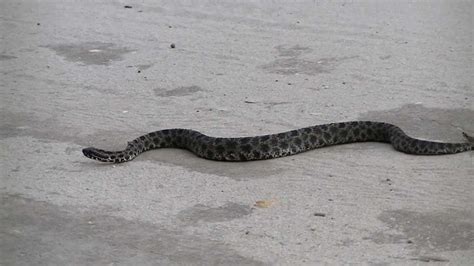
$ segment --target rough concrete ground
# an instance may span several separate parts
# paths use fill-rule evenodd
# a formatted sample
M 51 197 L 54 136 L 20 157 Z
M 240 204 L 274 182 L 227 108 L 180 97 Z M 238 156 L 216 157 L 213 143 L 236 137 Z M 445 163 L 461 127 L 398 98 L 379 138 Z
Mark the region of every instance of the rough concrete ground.
M 245 163 L 222 163 L 203 160 L 186 151 L 169 149 L 148 152 L 129 163 L 117 165 L 103 164 L 87 159 L 80 153 L 83 146 L 122 149 L 127 141 L 152 130 L 177 127 L 192 128 L 214 136 L 246 136 L 273 133 L 326 122 L 370 119 L 397 124 L 414 137 L 447 141 L 462 141 L 461 130 L 474 134 L 472 27 L 472 2 L 334 2 L 313 1 L 293 3 L 196 2 L 112 1 L 1 1 L 0 98 L 0 265 L 128 264 L 133 265 L 225 265 L 416 264 L 427 262 L 456 265 L 472 265 L 474 259 L 473 152 L 444 156 L 408 156 L 382 143 L 361 143 L 330 147 L 280 159 Z

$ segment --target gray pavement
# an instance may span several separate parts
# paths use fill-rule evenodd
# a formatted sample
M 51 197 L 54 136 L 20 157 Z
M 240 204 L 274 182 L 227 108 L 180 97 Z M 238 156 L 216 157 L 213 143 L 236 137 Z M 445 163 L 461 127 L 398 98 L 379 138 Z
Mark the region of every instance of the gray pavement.
M 97 163 L 82 156 L 81 149 L 88 146 L 121 150 L 130 139 L 154 130 L 179 127 L 195 129 L 212 136 L 248 136 L 278 132 L 328 122 L 368 119 L 397 124 L 413 137 L 454 142 L 463 141 L 461 131 L 474 134 L 474 95 L 472 76 L 472 3 L 459 1 L 401 2 L 310 1 L 294 3 L 252 2 L 67 1 L 0 1 L 0 175 L 0 265 L 228 265 L 411 264 L 470 265 L 474 264 L 473 152 L 444 156 L 411 156 L 395 151 L 389 144 L 361 143 L 329 147 L 279 159 L 244 163 L 213 162 L 201 159 L 186 151 L 173 149 L 149 151 L 130 163 L 115 165 Z

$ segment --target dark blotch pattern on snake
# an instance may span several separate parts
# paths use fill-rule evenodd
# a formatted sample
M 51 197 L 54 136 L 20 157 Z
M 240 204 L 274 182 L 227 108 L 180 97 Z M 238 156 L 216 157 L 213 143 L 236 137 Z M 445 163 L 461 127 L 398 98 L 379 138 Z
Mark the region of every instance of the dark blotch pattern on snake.
M 355 121 L 318 125 L 276 134 L 250 137 L 228 138 L 219 138 L 207 136 L 197 131 L 188 129 L 167 129 L 154 132 L 144 135 L 128 143 L 127 147 L 121 151 L 107 151 L 91 147 L 83 149 L 83 154 L 89 158 L 104 162 L 120 163 L 132 160 L 138 155 L 148 150 L 160 148 L 177 148 L 186 149 L 203 158 L 220 161 L 245 161 L 269 159 L 292 155 L 310 150 L 332 145 L 359 142 L 366 142 L 370 141 L 390 143 L 397 150 L 408 154 L 425 155 L 431 155 L 452 154 L 472 150 L 474 146 L 474 138 L 463 133 L 468 141 L 467 143 L 444 143 L 421 140 L 409 137 L 398 127 L 389 123 L 365 121 Z

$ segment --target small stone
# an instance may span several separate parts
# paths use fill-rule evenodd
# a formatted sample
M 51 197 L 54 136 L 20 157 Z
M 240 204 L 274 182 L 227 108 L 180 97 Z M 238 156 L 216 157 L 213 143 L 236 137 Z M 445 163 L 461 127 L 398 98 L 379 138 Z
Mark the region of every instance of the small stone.
M 317 212 L 312 215 L 320 217 L 324 217 L 327 215 L 323 213 L 319 213 Z
M 38 26 L 42 24 L 38 23 L 35 25 L 39 25 Z
M 412 244 L 414 242 L 411 240 L 407 240 L 408 245 L 409 244 Z
M 169 24 L 168 28 L 172 28 L 171 24 L 170 26 Z
M 125 5 L 124 8 L 131 8 L 133 7 L 129 5 Z
M 175 44 L 173 42 L 170 46 L 171 48 L 175 48 Z
M 141 73 L 141 70 L 138 70 L 137 73 Z

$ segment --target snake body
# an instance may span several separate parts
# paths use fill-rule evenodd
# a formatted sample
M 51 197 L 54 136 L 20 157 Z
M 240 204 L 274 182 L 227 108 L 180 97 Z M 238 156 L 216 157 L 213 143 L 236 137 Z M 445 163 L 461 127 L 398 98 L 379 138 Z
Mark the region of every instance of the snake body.
M 151 149 L 164 148 L 177 148 L 186 149 L 200 157 L 211 160 L 224 161 L 245 161 L 269 159 L 292 155 L 326 146 L 358 142 L 366 142 L 370 141 L 390 143 L 397 150 L 408 154 L 425 155 L 433 155 L 452 154 L 467 151 L 474 149 L 474 137 L 462 133 L 469 142 L 463 143 L 446 143 L 422 140 L 409 137 L 398 127 L 389 123 L 366 121 L 353 121 L 318 125 L 275 134 L 247 137 L 229 138 L 211 137 L 194 130 L 186 129 L 168 129 L 152 132 L 130 141 L 125 149 L 121 151 L 107 151 L 91 147 L 83 149 L 83 153 L 86 157 L 103 162 L 121 163 L 132 160 L 140 154 Z

